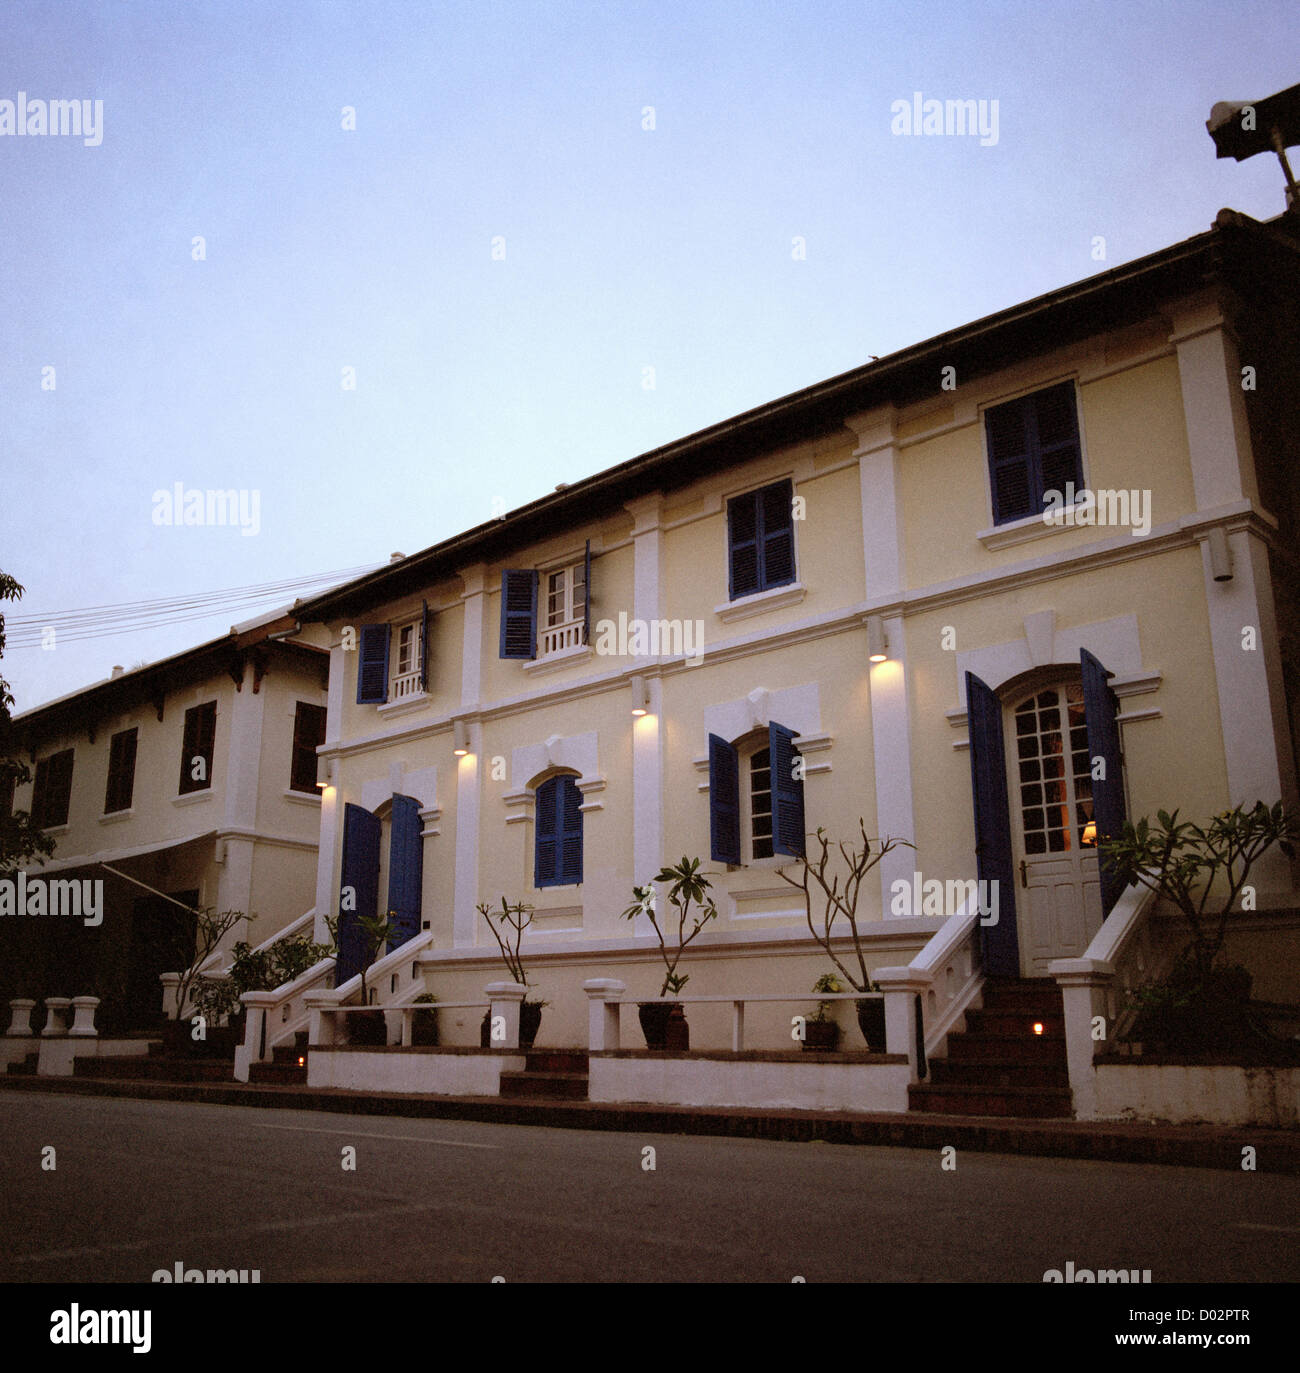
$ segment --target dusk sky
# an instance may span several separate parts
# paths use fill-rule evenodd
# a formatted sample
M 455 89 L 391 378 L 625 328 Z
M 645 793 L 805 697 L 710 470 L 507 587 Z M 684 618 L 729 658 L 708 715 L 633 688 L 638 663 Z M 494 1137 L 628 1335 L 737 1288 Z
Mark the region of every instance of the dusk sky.
M 47 618 L 90 607 L 186 597 L 380 564 L 395 550 L 411 554 L 550 490 L 829 376 L 1206 230 L 1223 205 L 1268 219 L 1284 208 L 1277 160 L 1217 161 L 1204 124 L 1215 101 L 1257 99 L 1296 83 L 1300 9 L 1293 3 L 756 4 L 122 3 L 51 2 L 0 7 L 0 492 L 0 566 L 27 588 L 6 610 L 10 643 L 0 667 L 22 709 L 206 640 L 297 592 L 135 632 L 38 643 Z M 997 138 L 893 134 L 892 105 L 922 99 L 997 101 Z M 156 524 L 154 492 L 237 489 L 256 501 L 257 530 Z M 97 137 L 4 133 L 4 106 L 21 100 L 103 102 Z

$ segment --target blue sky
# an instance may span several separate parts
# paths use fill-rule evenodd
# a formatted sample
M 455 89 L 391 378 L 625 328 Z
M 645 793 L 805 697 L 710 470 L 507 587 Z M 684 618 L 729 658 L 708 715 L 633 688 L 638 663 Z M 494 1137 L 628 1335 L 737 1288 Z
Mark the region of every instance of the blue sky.
M 1215 100 L 1259 98 L 1294 83 L 1300 10 L 1290 3 L 1117 4 L 9 3 L 0 9 L 0 98 L 103 100 L 102 140 L 0 135 L 0 566 L 28 589 L 10 606 L 10 647 L 0 665 L 21 709 L 221 633 L 251 610 L 54 646 L 17 647 L 14 618 L 292 579 L 409 554 L 572 480 L 881 355 L 1207 229 L 1224 205 L 1264 218 L 1282 208 L 1276 160 L 1217 161 L 1203 125 Z M 998 141 L 891 134 L 891 104 L 925 98 L 998 100 Z M 154 492 L 211 488 L 259 493 L 259 532 L 154 523 Z

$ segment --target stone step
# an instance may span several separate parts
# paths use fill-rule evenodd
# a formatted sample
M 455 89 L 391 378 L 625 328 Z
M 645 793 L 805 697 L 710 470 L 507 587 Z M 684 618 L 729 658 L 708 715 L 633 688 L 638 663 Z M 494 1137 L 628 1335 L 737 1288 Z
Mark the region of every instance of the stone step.
M 507 1097 L 586 1099 L 588 1094 L 588 1078 L 586 1074 L 559 1072 L 512 1072 L 506 1071 L 501 1073 L 500 1086 L 500 1096 Z
M 542 1072 L 586 1074 L 589 1068 L 589 1055 L 587 1051 L 575 1049 L 546 1049 L 526 1051 L 526 1070 L 530 1072 Z
M 305 1062 L 300 1064 L 299 1059 L 305 1060 L 307 1055 L 307 1049 L 304 1035 L 304 1044 L 279 1045 L 272 1048 L 272 1063 L 296 1067 L 305 1067 Z
M 278 1060 L 249 1064 L 249 1082 L 259 1084 L 294 1085 L 305 1085 L 308 1080 L 307 1067 L 297 1065 L 296 1061 L 289 1062 Z
M 965 1012 L 966 1033 L 971 1035 L 1020 1036 L 1026 1039 L 1043 1038 L 1064 1041 L 1064 1013 L 1051 1014 L 1001 1010 L 971 1009 Z M 1036 1022 L 1042 1025 L 1042 1035 L 1035 1035 L 1033 1027 Z
M 948 1036 L 947 1057 L 949 1061 L 975 1062 L 988 1061 L 1014 1062 L 1030 1065 L 1056 1065 L 1066 1063 L 1064 1041 L 1059 1038 L 1029 1034 L 1001 1035 L 984 1034 L 975 1036 L 959 1033 Z
M 1019 981 L 1013 982 L 986 980 L 982 989 L 982 999 L 985 1010 L 1001 1010 L 1035 1012 L 1059 1015 L 1063 1013 L 1062 993 L 1054 982 Z
M 82 1057 L 74 1061 L 74 1075 L 101 1079 L 142 1080 L 169 1082 L 223 1082 L 233 1080 L 233 1065 L 230 1061 L 193 1058 L 170 1058 L 142 1056 Z
M 930 1059 L 930 1085 L 953 1085 L 994 1088 L 1023 1088 L 1063 1090 L 1069 1087 L 1068 1069 L 1064 1062 L 1032 1064 L 1011 1060 L 970 1060 Z
M 1073 1115 L 1071 1092 L 1067 1089 L 997 1088 L 978 1086 L 912 1084 L 909 1088 L 909 1110 L 939 1114 L 973 1116 L 997 1116 L 1023 1118 L 1069 1118 Z
M 12 1062 L 7 1065 L 7 1074 L 15 1076 L 36 1076 L 39 1053 L 27 1054 L 22 1060 Z

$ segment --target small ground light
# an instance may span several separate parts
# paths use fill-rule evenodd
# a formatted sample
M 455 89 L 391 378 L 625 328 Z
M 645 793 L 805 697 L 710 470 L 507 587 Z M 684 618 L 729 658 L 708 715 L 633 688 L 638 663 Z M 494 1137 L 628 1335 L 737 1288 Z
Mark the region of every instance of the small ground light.
M 1040 1022 L 1035 1022 L 1033 1026 L 1033 1031 L 1035 1035 L 1042 1035 L 1044 1028 L 1043 1024 Z
M 298 1066 L 305 1066 L 305 1057 L 301 1056 L 298 1059 Z

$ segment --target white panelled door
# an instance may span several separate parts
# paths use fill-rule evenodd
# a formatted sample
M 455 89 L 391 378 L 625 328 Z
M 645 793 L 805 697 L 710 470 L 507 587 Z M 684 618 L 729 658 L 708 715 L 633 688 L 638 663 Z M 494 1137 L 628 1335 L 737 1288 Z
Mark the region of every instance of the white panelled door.
M 1097 857 L 1084 830 L 1093 819 L 1091 777 L 1082 685 L 1075 683 L 1039 689 L 1008 709 L 1008 787 L 1016 848 L 1018 928 L 1022 976 L 1045 977 L 1051 959 L 1082 956 L 1102 921 Z

